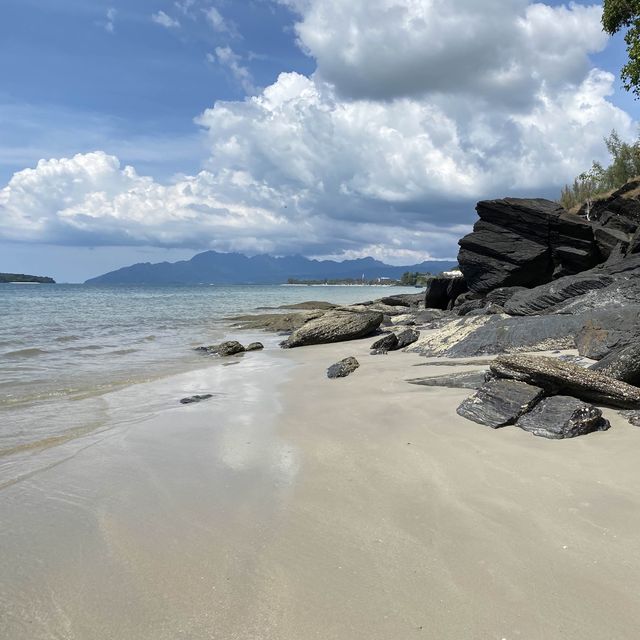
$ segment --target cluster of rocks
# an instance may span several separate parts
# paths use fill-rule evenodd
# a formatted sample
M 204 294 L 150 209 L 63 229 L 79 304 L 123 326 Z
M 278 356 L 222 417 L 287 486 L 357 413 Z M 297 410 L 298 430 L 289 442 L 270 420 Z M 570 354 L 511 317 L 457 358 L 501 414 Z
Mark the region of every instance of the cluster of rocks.
M 246 352 L 262 350 L 265 346 L 259 342 L 253 342 L 246 346 L 237 341 L 226 341 L 217 345 L 203 346 L 198 347 L 194 350 L 210 355 L 216 355 L 222 357 L 226 357 Z

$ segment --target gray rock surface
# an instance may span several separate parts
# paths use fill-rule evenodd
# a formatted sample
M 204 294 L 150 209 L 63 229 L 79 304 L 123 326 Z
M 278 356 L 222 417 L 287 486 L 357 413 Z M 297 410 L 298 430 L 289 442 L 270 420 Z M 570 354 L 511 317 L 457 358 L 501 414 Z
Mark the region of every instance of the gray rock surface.
M 290 348 L 308 345 L 338 342 L 350 340 L 369 336 L 378 329 L 383 319 L 383 313 L 371 312 L 328 311 L 321 317 L 306 323 L 292 333 L 290 337 L 280 345 L 284 348 Z
M 519 417 L 531 409 L 543 396 L 543 389 L 519 381 L 499 379 L 487 382 L 472 396 L 464 401 L 457 409 L 457 414 L 474 422 L 495 428 L 515 424 Z
M 484 385 L 486 381 L 486 371 L 474 372 L 453 373 L 448 375 L 434 376 L 420 378 L 416 378 L 407 380 L 408 383 L 421 386 L 472 389 L 478 389 Z
M 610 423 L 603 418 L 602 411 L 591 405 L 569 396 L 554 396 L 542 400 L 529 412 L 521 416 L 515 425 L 535 435 L 551 439 L 558 439 L 571 438 L 597 431 L 604 431 L 610 428 Z
M 634 341 L 611 352 L 590 367 L 592 371 L 597 371 L 601 373 L 636 386 L 640 385 L 640 341 L 634 339 Z
M 355 357 L 349 357 L 329 367 L 327 371 L 327 377 L 331 379 L 347 377 L 361 365 L 359 363 Z
M 260 342 L 253 342 L 246 346 L 245 350 L 248 352 L 262 350 L 264 349 L 264 345 Z
M 408 328 L 396 334 L 397 340 L 397 344 L 395 349 L 401 349 L 405 348 L 414 343 L 418 340 L 420 336 L 420 332 L 410 328 Z
M 490 366 L 491 371 L 496 377 L 521 381 L 543 388 L 548 395 L 562 394 L 574 396 L 582 400 L 591 401 L 622 408 L 640 408 L 640 389 L 621 381 L 616 380 L 599 372 L 583 368 L 579 366 L 550 357 L 523 355 L 514 355 L 510 356 L 499 356 Z

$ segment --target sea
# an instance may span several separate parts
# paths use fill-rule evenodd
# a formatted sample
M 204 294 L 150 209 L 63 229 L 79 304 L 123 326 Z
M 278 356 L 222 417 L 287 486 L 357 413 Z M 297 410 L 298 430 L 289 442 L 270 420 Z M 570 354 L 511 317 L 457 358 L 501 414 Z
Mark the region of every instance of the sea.
M 167 382 L 173 377 L 209 367 L 231 364 L 195 351 L 195 347 L 237 338 L 244 342 L 260 339 L 268 349 L 277 349 L 278 336 L 233 330 L 229 317 L 311 300 L 348 304 L 400 293 L 416 293 L 416 288 L 381 286 L 220 286 L 212 285 L 184 286 L 28 285 L 0 284 L 0 488 L 95 441 L 120 425 L 132 424 L 179 402 L 176 388 Z M 64 455 L 55 451 L 64 447 Z

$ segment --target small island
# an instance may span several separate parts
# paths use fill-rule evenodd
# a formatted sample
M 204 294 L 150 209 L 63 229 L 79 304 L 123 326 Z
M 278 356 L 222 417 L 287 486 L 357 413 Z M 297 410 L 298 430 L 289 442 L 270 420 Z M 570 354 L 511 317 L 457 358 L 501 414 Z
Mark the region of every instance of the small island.
M 49 277 L 35 276 L 22 274 L 0 273 L 0 284 L 12 283 L 27 284 L 55 284 L 55 280 Z

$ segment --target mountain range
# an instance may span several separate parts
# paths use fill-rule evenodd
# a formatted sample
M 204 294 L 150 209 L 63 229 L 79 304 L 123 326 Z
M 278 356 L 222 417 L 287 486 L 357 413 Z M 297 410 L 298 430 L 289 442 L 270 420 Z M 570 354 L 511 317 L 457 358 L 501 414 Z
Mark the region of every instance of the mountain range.
M 386 278 L 399 279 L 404 272 L 437 273 L 454 267 L 456 263 L 452 261 L 429 261 L 407 266 L 391 266 L 370 257 L 340 262 L 328 260 L 313 260 L 302 256 L 276 257 L 261 255 L 250 257 L 236 253 L 221 253 L 207 250 L 186 261 L 155 263 L 139 263 L 110 272 L 88 280 L 86 284 L 284 284 L 288 279 L 307 280 L 342 279 L 367 279 Z

